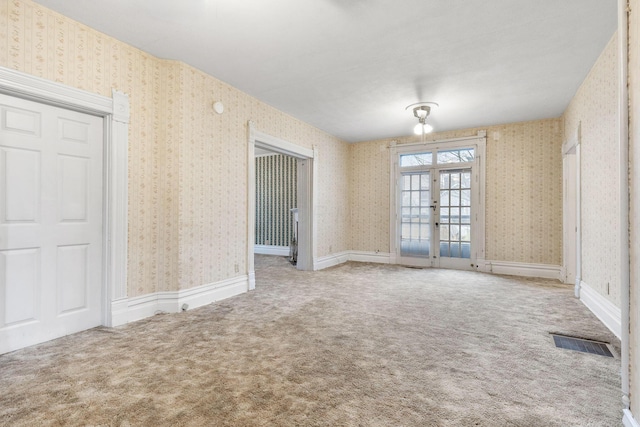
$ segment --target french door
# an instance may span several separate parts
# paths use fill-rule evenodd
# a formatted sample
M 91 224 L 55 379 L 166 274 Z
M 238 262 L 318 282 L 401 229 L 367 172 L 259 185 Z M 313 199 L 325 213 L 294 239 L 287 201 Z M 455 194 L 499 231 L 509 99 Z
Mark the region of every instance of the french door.
M 397 157 L 395 187 L 396 204 L 395 211 L 395 234 L 396 262 L 406 265 L 463 269 L 475 269 L 479 250 L 484 248 L 480 240 L 482 231 L 478 229 L 478 212 L 480 204 L 477 156 L 476 150 L 472 147 L 439 149 L 437 147 L 430 151 L 401 154 Z

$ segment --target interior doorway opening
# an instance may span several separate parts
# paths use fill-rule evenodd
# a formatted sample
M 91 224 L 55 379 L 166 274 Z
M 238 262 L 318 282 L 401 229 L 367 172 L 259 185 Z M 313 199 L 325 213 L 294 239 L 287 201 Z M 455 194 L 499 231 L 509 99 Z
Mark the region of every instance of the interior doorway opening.
M 283 156 L 295 163 L 295 197 L 297 213 L 297 228 L 296 232 L 297 250 L 297 257 L 296 268 L 300 270 L 313 270 L 313 185 L 314 151 L 258 131 L 254 127 L 253 123 L 249 121 L 248 168 L 248 220 L 247 241 L 249 289 L 255 289 L 255 264 L 257 211 L 256 196 L 256 153 Z M 293 212 L 289 213 L 293 218 Z
M 297 165 L 298 161 L 295 157 L 270 151 L 257 147 L 255 151 L 256 187 L 256 202 L 255 254 L 287 257 L 293 265 L 297 265 L 298 227 L 297 180 Z

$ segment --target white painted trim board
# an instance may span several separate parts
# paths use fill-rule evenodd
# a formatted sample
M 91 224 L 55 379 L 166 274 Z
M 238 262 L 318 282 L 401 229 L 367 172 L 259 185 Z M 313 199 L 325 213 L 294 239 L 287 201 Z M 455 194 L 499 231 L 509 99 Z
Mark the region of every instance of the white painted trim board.
M 634 417 L 632 413 L 629 409 L 624 409 L 623 412 L 623 426 L 626 427 L 640 427 L 640 423 L 637 422 Z
M 487 260 L 477 259 L 478 271 L 488 273 L 510 275 L 525 277 L 534 277 L 560 280 L 561 266 L 556 265 L 525 263 L 519 263 L 503 261 Z M 388 253 L 361 251 L 345 251 L 314 259 L 314 270 L 319 270 L 330 267 L 349 261 L 394 264 L 393 254 Z
M 159 292 L 131 298 L 112 301 L 113 326 L 118 326 L 146 318 L 161 312 L 175 313 L 180 312 L 183 304 L 188 304 L 190 310 L 191 309 L 210 304 L 248 291 L 249 285 L 249 276 L 241 276 L 184 290 Z
M 621 309 L 617 307 L 598 292 L 586 283 L 582 281 L 580 287 L 580 299 L 587 308 L 609 329 L 620 339 L 622 330 L 621 323 Z
M 290 247 L 286 246 L 264 245 L 254 245 L 254 253 L 257 254 L 269 255 L 280 256 L 289 256 L 290 252 Z
M 104 118 L 105 122 L 104 138 L 103 142 L 105 147 L 104 182 L 105 189 L 104 200 L 103 262 L 104 266 L 102 292 L 102 325 L 112 326 L 113 306 L 119 307 L 118 302 L 127 296 L 128 186 L 128 131 L 130 114 L 129 95 L 113 90 L 110 98 L 8 68 L 0 67 L 0 92 L 20 98 L 27 99 L 81 112 L 97 115 Z
M 477 259 L 478 271 L 495 274 L 510 275 L 525 277 L 533 277 L 561 280 L 561 266 L 557 265 L 526 263 Z

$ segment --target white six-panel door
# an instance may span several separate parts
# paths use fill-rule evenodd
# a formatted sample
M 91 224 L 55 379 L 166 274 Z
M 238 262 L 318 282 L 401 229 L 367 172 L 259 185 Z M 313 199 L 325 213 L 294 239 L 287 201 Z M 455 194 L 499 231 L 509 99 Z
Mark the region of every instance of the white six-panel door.
M 103 207 L 103 122 L 102 118 L 8 96 L 0 95 L 0 354 L 100 325 L 101 321 Z

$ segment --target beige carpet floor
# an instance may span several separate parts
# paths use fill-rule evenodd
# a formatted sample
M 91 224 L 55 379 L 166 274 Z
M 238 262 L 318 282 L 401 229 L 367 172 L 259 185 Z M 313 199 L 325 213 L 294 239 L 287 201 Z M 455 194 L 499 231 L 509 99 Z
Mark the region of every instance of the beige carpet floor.
M 550 331 L 609 341 L 619 348 L 618 340 L 572 295 L 572 288 L 553 281 L 508 277 L 469 272 L 405 268 L 398 266 L 350 263 L 317 272 L 298 272 L 281 257 L 258 257 L 256 291 L 180 314 L 164 314 L 114 329 L 98 328 L 0 356 L 0 426 L 512 426 L 617 426 L 621 419 L 619 360 L 554 348 Z

